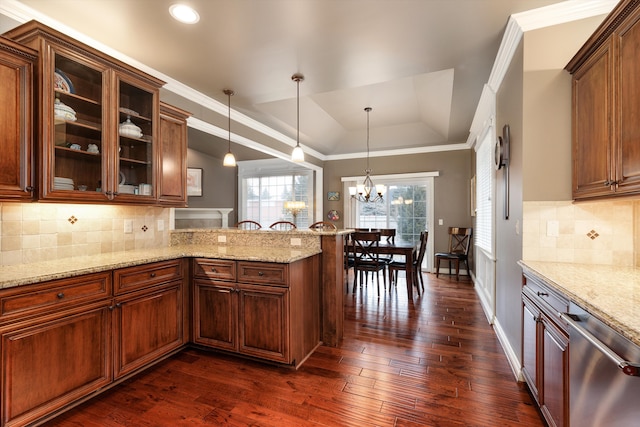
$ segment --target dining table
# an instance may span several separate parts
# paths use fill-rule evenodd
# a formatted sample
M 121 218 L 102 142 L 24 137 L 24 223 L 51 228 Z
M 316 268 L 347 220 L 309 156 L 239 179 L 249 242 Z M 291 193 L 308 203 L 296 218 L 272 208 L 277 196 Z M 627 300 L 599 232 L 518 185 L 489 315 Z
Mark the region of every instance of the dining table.
M 370 248 L 372 252 L 376 252 L 380 255 L 395 255 L 404 256 L 406 261 L 406 282 L 408 299 L 411 300 L 413 297 L 413 267 L 415 260 L 417 245 L 417 243 L 407 242 L 391 242 L 384 240 L 379 241 L 377 246 Z

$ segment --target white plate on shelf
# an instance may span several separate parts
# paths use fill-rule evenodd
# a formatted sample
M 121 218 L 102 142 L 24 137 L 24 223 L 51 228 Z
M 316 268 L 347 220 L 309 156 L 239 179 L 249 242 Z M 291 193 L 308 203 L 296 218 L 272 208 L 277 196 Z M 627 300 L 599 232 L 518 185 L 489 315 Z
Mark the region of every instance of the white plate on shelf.
M 123 172 L 120 172 L 119 175 L 120 176 L 120 180 L 119 184 L 121 185 L 125 184 L 126 178 Z

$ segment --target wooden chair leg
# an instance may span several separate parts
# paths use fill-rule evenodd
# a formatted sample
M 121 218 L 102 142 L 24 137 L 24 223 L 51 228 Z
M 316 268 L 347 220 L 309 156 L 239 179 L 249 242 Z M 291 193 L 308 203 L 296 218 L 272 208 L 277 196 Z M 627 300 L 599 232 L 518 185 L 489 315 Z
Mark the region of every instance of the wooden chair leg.
M 440 263 L 440 258 L 436 258 L 436 276 L 438 279 L 439 275 Z
M 455 264 L 456 277 L 456 281 L 459 281 L 459 264 L 460 264 L 458 260 L 456 260 L 455 262 L 456 266 Z

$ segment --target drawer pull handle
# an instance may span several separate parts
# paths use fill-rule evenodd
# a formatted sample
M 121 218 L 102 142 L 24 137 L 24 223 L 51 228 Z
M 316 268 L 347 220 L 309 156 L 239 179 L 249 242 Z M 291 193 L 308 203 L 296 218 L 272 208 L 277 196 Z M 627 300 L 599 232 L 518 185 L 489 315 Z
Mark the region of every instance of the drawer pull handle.
M 64 298 L 64 296 L 65 296 L 63 292 L 61 292 L 57 294 L 57 298 L 60 299 Z
M 258 274 L 259 276 L 263 276 L 265 274 L 261 271 L 259 271 Z
M 150 273 L 150 277 L 152 278 L 156 277 L 156 273 Z
M 217 273 L 217 271 L 215 267 L 212 267 L 211 270 L 212 271 L 210 272 Z
M 548 297 L 549 295 L 550 294 L 543 292 L 539 292 L 538 290 L 537 295 L 537 296 L 544 297 Z

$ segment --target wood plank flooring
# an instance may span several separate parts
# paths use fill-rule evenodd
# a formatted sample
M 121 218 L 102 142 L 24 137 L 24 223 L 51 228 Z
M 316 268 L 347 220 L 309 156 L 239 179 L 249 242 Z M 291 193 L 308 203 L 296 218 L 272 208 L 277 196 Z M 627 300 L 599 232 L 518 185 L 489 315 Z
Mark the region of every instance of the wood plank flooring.
M 192 349 L 186 350 L 92 400 L 50 421 L 46 426 L 262 426 L 269 427 L 306 426 L 452 426 L 544 426 L 526 387 L 516 382 L 492 328 L 488 324 L 469 280 L 424 274 L 425 290 L 420 297 L 414 291 L 414 301 L 408 303 L 403 279 L 378 299 L 374 284 L 345 296 L 345 340 L 339 348 L 320 347 L 298 371 L 225 355 Z

